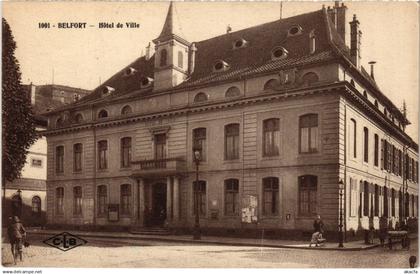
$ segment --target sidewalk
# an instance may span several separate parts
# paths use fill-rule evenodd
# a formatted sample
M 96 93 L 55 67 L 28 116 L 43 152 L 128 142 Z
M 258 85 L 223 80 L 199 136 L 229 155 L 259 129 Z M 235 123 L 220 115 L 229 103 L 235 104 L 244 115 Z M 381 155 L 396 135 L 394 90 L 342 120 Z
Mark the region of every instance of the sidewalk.
M 82 237 L 105 238 L 109 239 L 113 238 L 118 239 L 128 239 L 150 241 L 160 241 L 185 243 L 198 244 L 215 244 L 220 245 L 243 246 L 264 247 L 281 248 L 306 249 L 317 250 L 336 250 L 347 251 L 368 250 L 379 246 L 379 241 L 367 246 L 363 241 L 356 241 L 344 243 L 344 248 L 339 248 L 337 242 L 326 242 L 324 246 L 320 247 L 309 247 L 309 239 L 307 242 L 301 241 L 294 241 L 270 239 L 237 238 L 230 237 L 202 236 L 200 240 L 193 240 L 191 235 L 143 235 L 133 234 L 126 232 L 98 232 L 76 231 L 66 231 L 67 232 Z M 65 231 L 54 230 L 28 229 L 28 234 L 33 234 L 51 236 L 64 232 Z

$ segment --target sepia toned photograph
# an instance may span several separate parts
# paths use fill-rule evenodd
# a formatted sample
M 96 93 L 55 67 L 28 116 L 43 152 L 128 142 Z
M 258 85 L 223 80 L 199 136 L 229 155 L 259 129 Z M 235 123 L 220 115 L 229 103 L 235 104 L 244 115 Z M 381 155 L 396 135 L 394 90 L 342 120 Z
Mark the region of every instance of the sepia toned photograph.
M 315 2 L 284 1 L 270 2 L 103 2 L 102 1 L 2 2 L 2 272 L 9 273 L 22 268 L 37 274 L 52 268 L 78 269 L 93 268 L 143 268 L 240 268 L 335 269 L 339 268 L 392 269 L 400 273 L 418 273 L 418 237 L 419 5 L 415 2 Z

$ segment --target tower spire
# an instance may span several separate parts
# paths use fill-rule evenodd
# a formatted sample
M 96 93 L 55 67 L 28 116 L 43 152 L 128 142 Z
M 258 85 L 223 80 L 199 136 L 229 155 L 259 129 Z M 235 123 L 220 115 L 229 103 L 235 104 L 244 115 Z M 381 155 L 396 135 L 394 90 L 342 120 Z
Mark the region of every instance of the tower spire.
M 171 1 L 169 6 L 164 25 L 160 34 L 154 41 L 160 41 L 167 40 L 174 37 L 184 39 L 183 37 L 178 19 L 175 8 L 175 4 Z

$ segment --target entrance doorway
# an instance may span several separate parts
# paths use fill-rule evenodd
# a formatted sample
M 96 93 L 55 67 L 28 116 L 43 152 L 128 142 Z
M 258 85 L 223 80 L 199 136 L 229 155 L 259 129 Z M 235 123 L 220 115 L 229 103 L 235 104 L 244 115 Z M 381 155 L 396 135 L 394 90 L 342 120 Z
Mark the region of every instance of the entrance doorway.
M 151 216 L 150 225 L 153 226 L 161 226 L 164 224 L 166 217 L 166 183 L 156 183 L 152 185 L 152 205 Z

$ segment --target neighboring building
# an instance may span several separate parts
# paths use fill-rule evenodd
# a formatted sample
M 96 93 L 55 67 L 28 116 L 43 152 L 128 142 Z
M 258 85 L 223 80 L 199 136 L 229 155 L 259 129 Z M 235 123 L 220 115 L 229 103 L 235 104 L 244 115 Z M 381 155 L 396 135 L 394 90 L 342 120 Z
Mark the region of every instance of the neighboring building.
M 402 216 L 417 217 L 418 193 L 418 146 L 404 131 L 409 122 L 401 112 L 380 90 L 374 80 L 360 65 L 360 30 L 356 15 L 350 23 L 350 49 L 345 44 L 346 6 L 340 5 L 276 21 L 192 43 L 179 34 L 171 3 L 161 34 L 153 41 L 156 46 L 153 56 L 149 45 L 147 53 L 116 74 L 80 101 L 48 113 L 48 139 L 47 216 L 49 225 L 121 228 L 165 225 L 173 229 L 190 230 L 194 225 L 194 197 L 197 197 L 201 228 L 209 233 L 240 233 L 263 228 L 268 235 L 312 230 L 314 215 L 319 212 L 332 236 L 339 222 L 340 180 L 344 183 L 344 225 L 347 232 L 369 228 L 369 218 L 377 229 L 379 216 L 386 215 L 393 224 Z M 252 202 L 256 198 L 258 223 L 242 222 L 242 209 Z M 192 150 L 194 145 L 202 147 L 202 160 L 199 167 L 199 181 L 195 183 L 195 167 Z
M 46 221 L 46 188 L 47 166 L 47 141 L 44 136 L 40 136 L 39 138 L 29 149 L 26 162 L 22 170 L 21 177 L 11 182 L 6 182 L 5 187 L 5 191 L 7 202 L 3 217 L 7 217 L 11 215 L 16 215 L 21 217 L 25 225 L 43 225 Z M 37 86 L 30 84 L 23 87 L 30 97 L 33 110 L 35 115 L 36 129 L 38 132 L 47 129 L 47 119 L 41 115 L 59 106 L 71 103 L 88 94 L 90 91 L 58 85 L 43 85 Z

